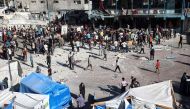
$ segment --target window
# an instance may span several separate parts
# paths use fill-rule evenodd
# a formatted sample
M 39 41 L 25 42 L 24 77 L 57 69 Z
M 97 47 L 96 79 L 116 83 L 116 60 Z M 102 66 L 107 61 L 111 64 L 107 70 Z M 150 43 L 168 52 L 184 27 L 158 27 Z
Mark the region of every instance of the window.
M 33 0 L 32 2 L 31 0 L 31 3 L 35 3 L 37 2 Z
M 88 4 L 89 1 L 87 0 L 85 0 L 85 4 Z
M 45 1 L 41 1 L 41 3 L 45 3 Z
M 81 4 L 81 0 L 74 0 L 74 3 L 77 4 Z
M 54 0 L 54 3 L 59 3 L 59 1 L 58 0 Z

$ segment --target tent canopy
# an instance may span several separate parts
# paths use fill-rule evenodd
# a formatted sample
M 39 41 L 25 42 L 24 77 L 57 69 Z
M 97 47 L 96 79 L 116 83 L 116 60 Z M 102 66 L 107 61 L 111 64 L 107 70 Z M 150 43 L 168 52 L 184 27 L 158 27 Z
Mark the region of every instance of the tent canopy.
M 64 107 L 68 106 L 70 102 L 71 98 L 70 91 L 68 87 L 66 85 L 57 83 L 53 81 L 46 76 L 40 73 L 32 73 L 26 77 L 25 78 L 21 80 L 20 87 L 20 92 L 27 93 L 44 94 L 49 95 L 50 97 L 50 101 L 49 99 L 51 109 L 56 109 L 63 106 Z
M 9 91 L 9 89 L 2 91 L 0 91 L 0 108 L 3 108 L 4 109 L 4 105 L 7 104 L 11 104 L 13 102 L 15 103 L 13 103 L 14 105 L 13 106 L 17 109 L 26 109 L 26 107 L 28 108 L 35 109 L 43 106 L 44 108 L 45 109 L 50 109 L 49 106 L 49 95 L 32 94 L 24 93 L 13 92 L 13 93 Z M 9 108 L 12 109 L 14 108 Z
M 131 106 L 130 105 L 128 101 L 125 99 L 131 99 L 132 103 L 132 109 L 136 109 L 137 107 L 140 109 L 146 109 L 146 107 L 149 107 L 149 109 L 156 109 L 156 106 L 161 107 L 165 109 L 173 109 L 176 104 L 175 105 L 176 101 L 174 95 L 174 93 L 171 81 L 169 80 L 170 81 L 166 81 L 158 83 L 145 86 L 129 89 L 129 90 L 118 97 L 117 97 L 112 100 L 95 104 L 94 105 L 94 106 L 101 105 L 106 105 L 106 107 L 115 109 L 119 109 L 120 106 L 123 101 L 125 102 L 125 109 L 129 109 L 127 107 Z

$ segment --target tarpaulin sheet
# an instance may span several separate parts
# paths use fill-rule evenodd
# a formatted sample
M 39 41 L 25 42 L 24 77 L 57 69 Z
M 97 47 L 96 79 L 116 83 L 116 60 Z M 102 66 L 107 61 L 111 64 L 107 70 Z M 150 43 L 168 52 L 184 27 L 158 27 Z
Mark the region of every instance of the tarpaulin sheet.
M 104 106 L 96 106 L 96 109 L 106 109 L 106 108 L 105 104 Z
M 4 108 L 6 109 L 13 109 L 13 102 L 12 102 L 6 107 Z
M 69 88 L 65 85 L 57 83 L 53 81 L 46 76 L 42 74 L 38 73 L 32 73 L 26 77 L 25 78 L 21 80 L 20 85 L 20 92 L 25 93 L 45 94 L 50 96 L 49 102 L 50 104 L 50 108 L 52 109 L 56 109 L 63 108 L 69 104 L 71 100 L 71 97 Z

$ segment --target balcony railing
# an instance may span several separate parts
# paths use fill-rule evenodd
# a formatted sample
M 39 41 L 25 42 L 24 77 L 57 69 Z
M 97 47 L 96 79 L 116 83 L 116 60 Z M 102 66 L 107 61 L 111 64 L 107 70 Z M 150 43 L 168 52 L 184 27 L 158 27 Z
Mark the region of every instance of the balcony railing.
M 170 15 L 182 15 L 182 11 L 173 9 L 169 10 L 170 9 L 164 10 L 166 9 L 129 9 L 117 10 L 117 13 L 116 10 L 112 9 L 112 10 L 110 9 L 105 10 L 112 15 L 167 15 L 165 14 Z

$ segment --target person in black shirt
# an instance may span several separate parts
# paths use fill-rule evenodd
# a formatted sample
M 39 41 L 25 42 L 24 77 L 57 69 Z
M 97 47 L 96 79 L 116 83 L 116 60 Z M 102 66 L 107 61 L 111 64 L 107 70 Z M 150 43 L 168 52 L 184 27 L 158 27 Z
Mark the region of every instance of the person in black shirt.
M 182 35 L 180 35 L 180 39 L 178 45 L 179 49 L 181 45 L 181 49 L 182 48 L 183 42 L 182 43 L 183 39 Z
M 47 64 L 49 69 L 51 66 L 51 57 L 49 53 L 46 58 Z
M 85 87 L 84 83 L 81 83 L 79 86 L 80 95 L 81 93 L 84 99 L 85 97 Z

